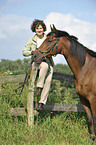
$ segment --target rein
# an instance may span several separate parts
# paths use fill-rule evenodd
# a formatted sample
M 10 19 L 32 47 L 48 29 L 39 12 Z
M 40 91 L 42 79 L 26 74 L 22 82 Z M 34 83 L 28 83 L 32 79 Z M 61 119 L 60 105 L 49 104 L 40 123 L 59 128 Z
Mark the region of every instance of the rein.
M 26 71 L 25 78 L 23 84 L 19 87 L 15 89 L 15 93 L 18 95 L 20 95 L 23 91 L 25 84 L 29 82 L 28 81 L 30 77 L 30 68 L 32 65 L 33 61 L 32 59 L 29 65 L 29 69 Z M 19 90 L 21 88 L 20 92 L 18 92 L 18 88 Z
M 56 38 L 56 41 L 53 45 L 49 50 L 44 52 L 45 51 L 41 51 L 39 48 L 35 48 L 42 54 L 46 54 L 50 52 L 52 50 L 53 52 L 53 48 L 54 48 L 56 44 L 56 55 L 57 53 L 58 48 L 57 44 L 59 40 L 59 38 Z
M 15 93 L 18 95 L 20 95 L 23 91 L 25 84 L 29 82 L 28 81 L 30 75 L 26 72 L 25 78 L 23 84 L 21 86 L 16 89 L 15 88 Z M 20 92 L 18 92 L 18 88 L 19 90 L 21 88 Z

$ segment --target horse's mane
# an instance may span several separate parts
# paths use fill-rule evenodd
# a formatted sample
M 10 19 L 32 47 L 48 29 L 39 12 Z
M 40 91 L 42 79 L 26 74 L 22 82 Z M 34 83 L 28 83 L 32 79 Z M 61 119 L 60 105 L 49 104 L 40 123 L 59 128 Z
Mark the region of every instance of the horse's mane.
M 68 35 L 70 34 L 65 31 L 57 30 L 56 29 L 56 33 L 54 34 L 54 32 L 50 32 L 46 35 L 48 36 L 51 35 L 56 35 L 54 36 L 56 37 L 60 37 L 64 36 L 70 40 L 74 40 L 74 41 L 79 43 L 86 52 L 88 52 L 91 56 L 96 57 L 96 52 L 93 51 L 86 47 L 80 43 L 78 42 L 78 38 L 76 36 L 70 35 Z
M 70 39 L 78 40 L 79 39 L 75 36 L 71 35 L 68 35 L 70 34 L 65 31 L 63 31 L 57 30 L 55 36 L 56 37 L 60 37 L 64 36 Z M 52 35 L 54 35 L 53 32 L 49 32 L 47 35 L 47 36 Z

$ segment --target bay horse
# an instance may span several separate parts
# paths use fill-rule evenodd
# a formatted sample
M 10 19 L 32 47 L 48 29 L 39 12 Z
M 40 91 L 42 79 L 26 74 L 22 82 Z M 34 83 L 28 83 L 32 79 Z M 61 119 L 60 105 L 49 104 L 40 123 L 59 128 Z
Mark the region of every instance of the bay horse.
M 47 34 L 47 37 L 40 47 L 36 49 L 36 50 L 33 54 L 33 60 L 36 62 L 40 61 L 42 59 L 58 54 L 62 54 L 65 58 L 73 73 L 74 77 L 74 84 L 76 91 L 76 92 L 79 96 L 81 102 L 86 112 L 88 121 L 88 125 L 90 136 L 91 139 L 94 140 L 96 139 L 96 52 L 94 52 L 81 44 L 81 43 L 78 42 L 78 38 L 74 36 L 68 34 L 67 32 L 63 31 L 57 30 L 53 24 L 53 27 L 51 27 L 51 32 Z

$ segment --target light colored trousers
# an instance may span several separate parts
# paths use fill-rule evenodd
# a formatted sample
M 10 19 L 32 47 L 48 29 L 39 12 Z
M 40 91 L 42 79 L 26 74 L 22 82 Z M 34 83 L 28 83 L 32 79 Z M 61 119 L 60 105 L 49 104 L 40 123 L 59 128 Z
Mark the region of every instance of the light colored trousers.
M 51 84 L 51 82 L 53 74 L 53 68 L 54 67 L 50 66 L 50 70 L 48 64 L 45 62 L 40 63 L 42 64 L 36 64 L 38 63 L 33 62 L 32 66 L 33 64 L 35 68 L 34 72 L 35 70 L 35 80 L 37 75 L 38 69 L 41 70 L 39 72 L 39 76 L 37 82 L 37 87 L 43 88 L 41 93 L 41 97 L 39 103 L 43 103 L 45 105 L 47 101 L 48 96 Z

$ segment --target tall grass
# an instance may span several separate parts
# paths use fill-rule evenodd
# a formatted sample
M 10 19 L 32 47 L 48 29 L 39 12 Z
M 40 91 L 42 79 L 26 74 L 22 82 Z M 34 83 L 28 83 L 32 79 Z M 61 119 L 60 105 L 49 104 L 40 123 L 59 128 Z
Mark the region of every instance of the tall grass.
M 0 112 L 1 116 L 0 123 L 1 128 L 0 133 L 0 144 L 3 145 L 95 145 L 95 143 L 91 142 L 90 141 L 90 136 L 89 136 L 85 113 L 81 113 L 63 112 L 49 112 L 47 111 L 39 113 L 38 117 L 35 117 L 35 123 L 33 128 L 30 128 L 27 123 L 27 117 L 22 117 L 24 116 L 18 117 L 12 117 L 10 114 L 9 109 L 12 107 L 19 107 L 23 104 L 27 97 L 27 92 L 22 94 L 22 96 L 15 95 L 11 95 L 11 94 L 16 86 L 14 88 L 13 84 L 6 84 L 1 87 L 1 91 L 2 95 L 0 97 Z M 68 103 L 72 103 L 71 102 L 74 96 L 74 91 L 72 91 L 73 87 L 66 88 L 62 87 L 62 83 L 53 81 L 52 87 L 50 91 L 49 97 L 49 101 Z M 77 98 L 75 102 L 76 104 L 77 102 Z M 71 94 L 71 99 L 69 98 L 70 96 Z M 27 89 L 23 90 L 26 91 L 26 90 Z M 58 85 L 55 84 L 57 83 Z M 53 94 L 52 92 L 53 89 Z
M 11 117 L 9 111 L 9 107 L 4 101 L 2 105 L 0 105 L 2 109 L 2 115 L 0 123 L 1 128 L 0 139 L 2 145 L 54 145 L 89 145 L 93 144 L 95 145 L 95 143 L 91 143 L 89 138 L 88 127 L 87 128 L 85 113 L 78 113 L 62 112 L 64 113 L 56 112 L 41 112 L 38 117 L 38 120 L 36 117 L 35 123 L 33 128 L 30 128 L 27 123 L 27 118 L 25 117 Z

